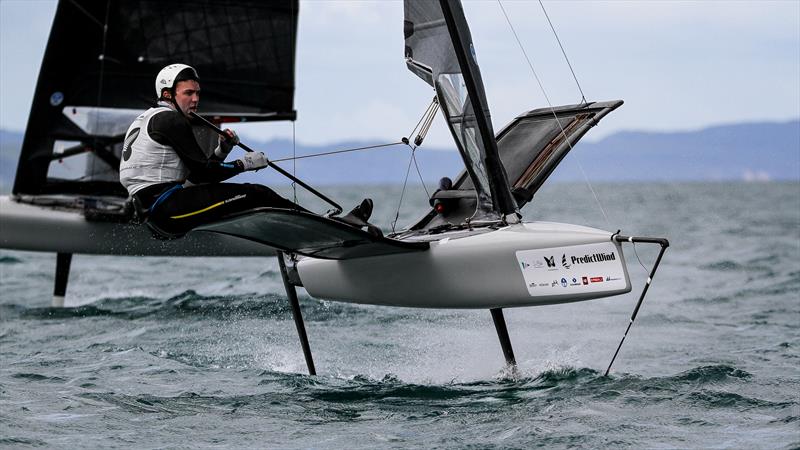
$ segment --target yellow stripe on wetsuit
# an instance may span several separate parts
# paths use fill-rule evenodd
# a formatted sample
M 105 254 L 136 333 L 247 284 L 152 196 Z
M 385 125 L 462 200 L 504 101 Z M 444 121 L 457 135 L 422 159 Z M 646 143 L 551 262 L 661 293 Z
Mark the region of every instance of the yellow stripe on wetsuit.
M 241 194 L 236 196 L 217 203 L 211 205 L 202 209 L 192 212 L 180 215 L 175 216 L 171 216 L 170 219 L 179 219 L 188 217 L 203 213 L 212 209 L 230 202 L 236 200 L 246 197 L 246 194 Z

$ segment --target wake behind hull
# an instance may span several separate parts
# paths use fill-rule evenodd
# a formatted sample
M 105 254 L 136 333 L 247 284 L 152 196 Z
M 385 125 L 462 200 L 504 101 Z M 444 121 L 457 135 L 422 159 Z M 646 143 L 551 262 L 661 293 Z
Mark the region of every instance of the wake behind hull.
M 342 260 L 300 259 L 296 265 L 299 277 L 310 295 L 319 298 L 356 303 L 425 308 L 498 308 L 543 305 L 581 301 L 627 293 L 631 287 L 620 244 L 612 241 L 610 232 L 580 226 L 554 223 L 536 222 L 514 225 L 480 234 L 448 238 L 446 233 L 438 236 L 427 251 Z

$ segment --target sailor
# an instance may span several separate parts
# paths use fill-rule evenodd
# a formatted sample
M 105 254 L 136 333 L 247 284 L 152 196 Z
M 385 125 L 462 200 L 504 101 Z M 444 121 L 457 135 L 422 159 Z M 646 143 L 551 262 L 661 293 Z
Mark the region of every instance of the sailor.
M 209 157 L 198 144 L 193 133 L 189 113 L 197 111 L 201 91 L 199 77 L 195 69 L 185 64 L 172 64 L 163 68 L 156 77 L 155 85 L 158 103 L 137 117 L 130 126 L 124 139 L 120 170 L 120 181 L 127 190 L 138 210 L 145 212 L 148 224 L 160 237 L 171 238 L 179 237 L 198 225 L 218 220 L 225 216 L 257 207 L 272 207 L 307 211 L 300 206 L 282 197 L 266 186 L 251 184 L 220 183 L 245 171 L 254 171 L 268 166 L 268 159 L 263 152 L 247 152 L 241 159 L 225 162 L 226 157 L 239 141 L 235 131 L 228 129 L 224 130 L 227 138 L 220 137 L 219 144 Z M 372 201 L 367 199 L 340 220 L 357 227 L 366 226 L 372 210 Z

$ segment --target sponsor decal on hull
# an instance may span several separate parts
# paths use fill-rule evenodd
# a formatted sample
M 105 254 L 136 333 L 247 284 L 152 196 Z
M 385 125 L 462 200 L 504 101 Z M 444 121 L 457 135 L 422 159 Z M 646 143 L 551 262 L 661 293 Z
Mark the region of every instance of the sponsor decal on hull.
M 576 295 L 574 294 L 619 291 L 628 288 L 622 258 L 613 242 L 531 250 L 521 250 L 516 252 L 517 262 L 526 286 L 531 296 Z

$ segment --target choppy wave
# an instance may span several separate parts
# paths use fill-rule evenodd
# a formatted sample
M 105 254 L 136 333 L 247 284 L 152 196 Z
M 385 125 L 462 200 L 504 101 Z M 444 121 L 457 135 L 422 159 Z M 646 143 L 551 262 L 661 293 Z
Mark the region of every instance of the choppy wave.
M 45 381 L 52 382 L 63 382 L 66 380 L 60 377 L 48 376 L 32 373 L 16 373 L 11 375 L 11 378 L 20 379 L 37 382 Z
M 44 320 L 58 320 L 74 318 L 111 317 L 126 320 L 153 319 L 172 320 L 190 318 L 200 320 L 227 320 L 239 318 L 268 319 L 282 319 L 291 316 L 291 309 L 284 293 L 222 296 L 203 296 L 192 290 L 187 290 L 175 296 L 165 299 L 146 297 L 126 297 L 102 299 L 90 304 L 73 307 L 28 307 L 23 305 L 9 304 L 0 305 L 0 309 L 7 317 Z M 386 307 L 367 307 L 336 302 L 322 301 L 305 296 L 300 298 L 303 317 L 306 322 L 320 322 L 335 321 L 344 318 L 351 320 L 364 320 L 387 324 L 400 321 L 418 320 L 435 322 L 448 318 L 447 311 L 437 315 L 421 313 L 408 309 L 399 314 L 380 314 Z
M 0 255 L 0 264 L 17 264 L 22 262 L 22 260 L 16 257 L 8 255 Z
M 625 405 L 633 403 L 643 405 L 670 404 L 674 407 L 710 408 L 735 412 L 751 409 L 761 409 L 775 412 L 784 411 L 781 422 L 794 423 L 798 417 L 792 413 L 800 404 L 796 401 L 774 401 L 748 396 L 736 391 L 752 382 L 752 374 L 728 365 L 698 366 L 672 376 L 644 378 L 636 375 L 604 376 L 594 369 L 566 367 L 545 371 L 533 377 L 487 380 L 464 383 L 430 384 L 406 383 L 389 373 L 381 379 L 358 376 L 346 379 L 331 377 L 309 377 L 296 374 L 263 371 L 256 376 L 257 385 L 268 388 L 266 392 L 242 395 L 212 395 L 189 390 L 170 396 L 134 395 L 98 390 L 96 384 L 87 384 L 85 388 L 91 391 L 78 394 L 78 398 L 121 408 L 130 413 L 152 413 L 177 416 L 205 413 L 232 414 L 246 410 L 253 414 L 275 405 L 298 403 L 330 411 L 336 405 L 363 412 L 376 405 L 397 407 L 410 421 L 430 416 L 436 408 L 465 409 L 477 414 L 487 409 L 496 410 L 498 404 L 515 405 L 534 410 L 562 401 L 583 403 L 608 402 Z M 65 379 L 30 373 L 16 373 L 11 378 L 38 383 L 65 383 Z M 175 371 L 167 371 L 167 375 L 175 375 Z
M 46 441 L 16 437 L 0 437 L 0 445 L 7 445 L 11 447 L 24 446 L 43 447 L 49 445 Z

